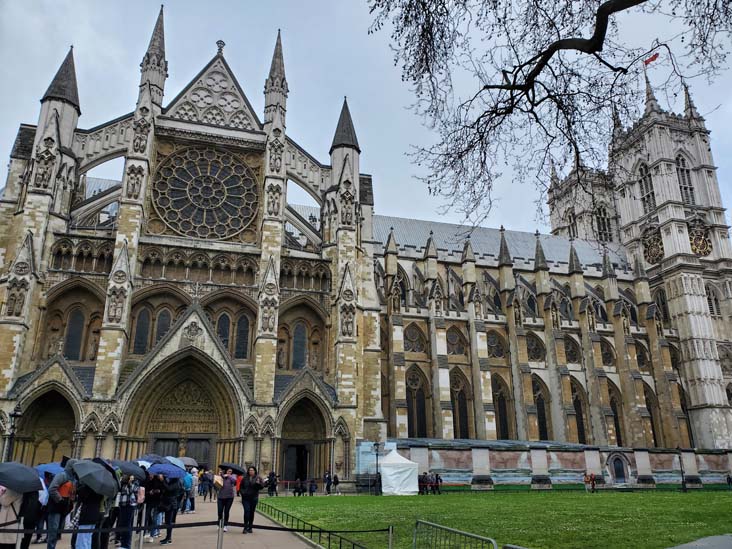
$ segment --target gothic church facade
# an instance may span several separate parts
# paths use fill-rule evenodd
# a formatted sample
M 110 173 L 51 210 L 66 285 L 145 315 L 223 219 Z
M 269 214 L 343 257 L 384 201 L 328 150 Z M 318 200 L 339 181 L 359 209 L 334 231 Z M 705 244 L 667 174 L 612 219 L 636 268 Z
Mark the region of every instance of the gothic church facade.
M 554 236 L 478 228 L 467 239 L 465 227 L 375 215 L 372 177 L 359 171 L 360 148 L 347 103 L 343 104 L 327 162 L 321 162 L 286 133 L 288 86 L 279 34 L 264 89 L 265 110 L 260 120 L 226 61 L 223 41 L 211 60 L 173 100 L 163 101 L 167 72 L 162 9 L 142 61 L 138 100 L 133 111 L 91 129 L 79 128 L 80 107 L 72 51 L 68 54 L 43 97 L 37 125 L 20 125 L 0 206 L 0 424 L 5 455 L 33 464 L 59 459 L 61 455 L 133 458 L 147 452 L 191 456 L 212 466 L 221 461 L 251 462 L 289 478 L 317 476 L 329 468 L 348 480 L 356 470 L 356 444 L 362 441 L 438 439 L 552 441 L 608 447 L 731 447 L 732 336 L 726 322 L 732 313 L 732 257 L 706 129 L 689 98 L 683 117 L 663 112 L 653 98 L 645 116 L 631 129 L 616 128 L 611 164 L 625 170 L 595 175 L 604 209 L 601 217 L 579 211 L 573 174 L 553 182 L 550 203 Z M 113 158 L 125 158 L 121 181 L 100 181 L 85 174 Z M 288 203 L 286 189 L 294 184 L 308 191 L 319 208 Z M 586 229 L 602 219 L 604 250 Z

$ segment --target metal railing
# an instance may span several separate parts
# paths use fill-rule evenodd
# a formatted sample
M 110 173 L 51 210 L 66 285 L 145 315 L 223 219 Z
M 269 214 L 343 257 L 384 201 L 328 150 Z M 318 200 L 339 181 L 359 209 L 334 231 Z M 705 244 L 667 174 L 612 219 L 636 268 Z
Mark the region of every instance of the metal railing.
M 278 508 L 260 500 L 256 510 L 268 516 L 276 522 L 287 528 L 297 530 L 299 534 L 322 547 L 329 549 L 368 549 L 367 546 L 345 537 L 337 531 L 330 531 L 309 522 L 305 521 Z M 359 531 L 355 531 L 355 533 L 377 533 L 382 532 L 388 535 L 388 547 L 391 548 L 393 541 L 393 529 L 390 525 L 390 528 Z
M 412 549 L 451 549 L 455 548 L 476 549 L 499 549 L 497 542 L 491 538 L 476 535 L 422 520 L 417 520 L 414 528 Z

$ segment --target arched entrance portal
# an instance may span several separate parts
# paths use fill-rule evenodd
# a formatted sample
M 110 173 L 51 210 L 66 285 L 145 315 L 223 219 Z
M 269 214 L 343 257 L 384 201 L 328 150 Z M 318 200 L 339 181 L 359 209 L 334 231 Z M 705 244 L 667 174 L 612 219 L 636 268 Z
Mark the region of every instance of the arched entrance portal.
M 281 435 L 281 469 L 284 475 L 284 479 L 291 480 L 298 479 L 319 478 L 329 467 L 330 444 L 326 431 L 326 422 L 320 410 L 314 402 L 308 398 L 301 398 L 289 411 L 283 421 Z
M 148 452 L 164 455 L 189 456 L 212 468 L 222 461 L 234 461 L 238 459 L 237 414 L 234 405 L 234 394 L 223 378 L 195 356 L 188 356 L 156 370 L 153 378 L 145 381 L 138 390 L 129 409 L 129 422 L 127 447 L 121 454 L 124 459 L 132 459 Z
M 72 456 L 73 434 L 76 423 L 76 419 L 74 411 L 67 399 L 56 390 L 51 390 L 36 398 L 25 411 L 18 427 L 13 454 L 13 459 L 30 465 L 34 465 L 61 460 L 62 456 Z

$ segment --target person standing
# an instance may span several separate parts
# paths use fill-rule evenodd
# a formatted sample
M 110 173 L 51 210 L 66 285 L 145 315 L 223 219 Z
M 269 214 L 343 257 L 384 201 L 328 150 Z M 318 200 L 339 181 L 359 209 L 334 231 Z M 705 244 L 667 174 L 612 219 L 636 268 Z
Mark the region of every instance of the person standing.
M 229 468 L 222 476 L 223 485 L 219 490 L 217 499 L 218 521 L 221 523 L 223 519 L 223 530 L 228 532 L 228 525 L 230 512 L 235 495 L 235 491 L 237 480 L 237 476 L 233 474 L 233 470 Z
M 730 490 L 732 490 L 732 475 L 728 473 L 726 479 L 729 491 Z
M 147 515 L 146 520 L 146 527 L 149 529 L 148 532 L 147 542 L 152 542 L 154 538 L 158 533 L 158 524 L 157 520 L 164 484 L 162 475 L 153 475 L 148 472 L 148 480 L 145 486 Z
M 435 473 L 435 484 L 438 496 L 439 495 L 441 495 L 441 487 L 443 482 L 442 478 L 439 473 Z
M 0 487 L 0 524 L 11 523 L 15 523 L 4 528 L 13 528 L 17 522 L 19 517 L 23 494 L 18 493 L 5 487 Z M 0 549 L 15 549 L 19 535 L 14 533 L 0 533 Z
M 258 500 L 259 491 L 263 488 L 264 483 L 262 478 L 257 473 L 255 466 L 249 466 L 247 473 L 241 481 L 239 491 L 242 499 L 242 503 L 244 510 L 244 523 L 243 534 L 252 533 L 254 515 Z
M 93 545 L 93 531 L 102 517 L 100 507 L 103 499 L 102 495 L 98 494 L 85 485 L 80 485 L 77 491 L 77 508 L 74 515 L 78 515 L 78 528 L 75 546 L 75 549 L 92 549 Z
M 338 476 L 336 472 L 333 476 L 332 482 L 336 495 L 341 495 L 339 488 L 340 481 Z
M 274 471 L 271 471 L 268 476 L 267 480 L 268 494 L 269 497 L 277 496 L 277 482 L 278 484 L 277 476 Z
M 313 477 L 310 481 L 309 488 L 309 496 L 314 496 L 314 495 L 317 491 L 317 485 L 316 481 Z
M 196 468 L 191 469 L 192 479 L 192 485 L 191 489 L 188 494 L 189 502 L 189 513 L 195 514 L 195 499 L 198 493 L 199 476 Z
M 167 545 L 172 543 L 172 525 L 175 524 L 181 499 L 185 493 L 181 479 L 173 479 L 169 478 L 165 480 L 161 501 L 161 506 L 165 514 L 166 536 L 160 543 L 162 545 Z
M 72 470 L 68 466 L 65 470 L 55 475 L 53 480 L 49 486 L 48 516 L 47 521 L 48 526 L 47 541 L 47 549 L 55 549 L 60 536 L 58 532 L 63 524 L 65 518 L 72 508 L 72 498 L 74 494 L 74 485 L 72 481 L 74 478 Z
M 593 472 L 590 476 L 591 490 L 592 494 L 596 492 L 596 477 L 594 473 Z
M 325 471 L 323 478 L 324 486 L 326 495 L 330 495 L 331 491 L 332 481 L 331 476 L 329 471 Z
M 133 522 L 138 503 L 139 484 L 133 475 L 123 477 L 120 490 L 119 499 L 119 512 L 118 527 L 129 529 L 119 533 L 120 549 L 131 549 L 132 533 Z

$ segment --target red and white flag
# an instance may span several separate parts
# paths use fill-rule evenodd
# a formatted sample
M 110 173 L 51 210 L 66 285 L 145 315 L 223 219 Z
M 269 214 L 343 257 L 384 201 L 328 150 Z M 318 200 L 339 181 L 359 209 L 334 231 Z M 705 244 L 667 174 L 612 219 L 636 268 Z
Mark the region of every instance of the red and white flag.
M 651 56 L 643 61 L 645 66 L 646 66 L 655 61 L 659 58 L 659 53 L 657 52 Z

